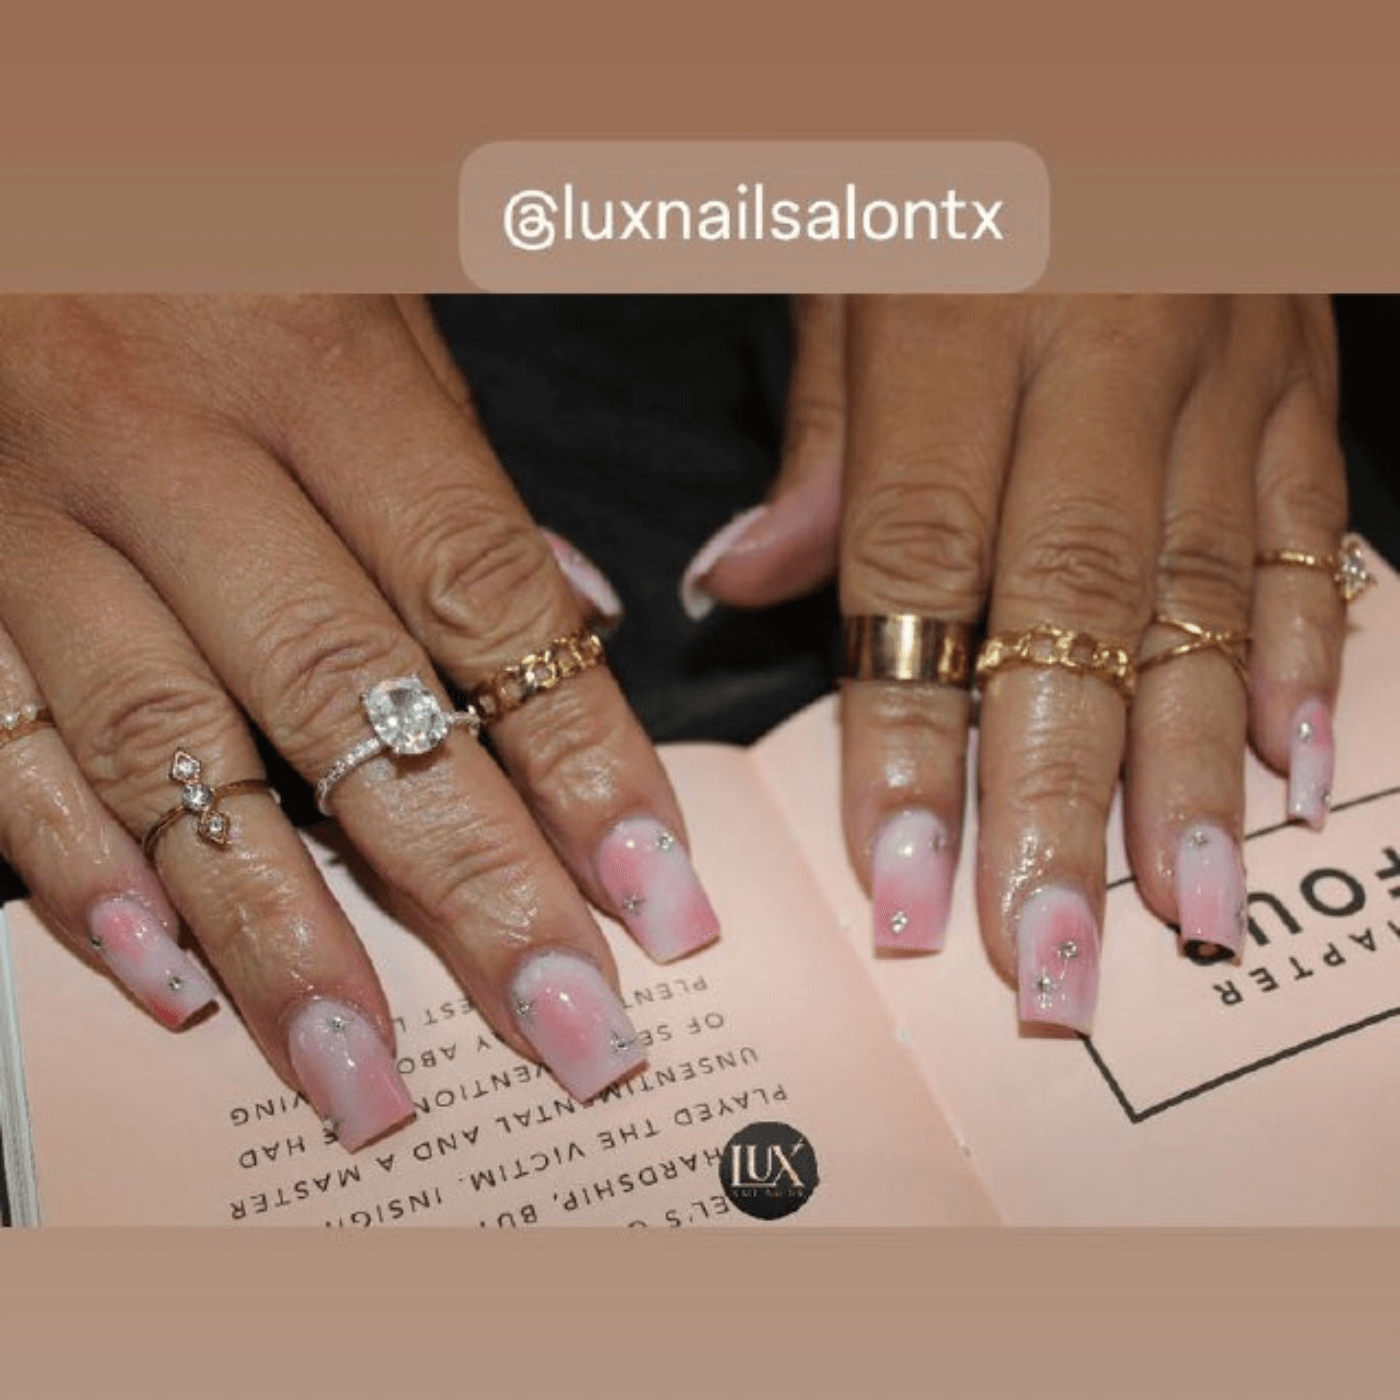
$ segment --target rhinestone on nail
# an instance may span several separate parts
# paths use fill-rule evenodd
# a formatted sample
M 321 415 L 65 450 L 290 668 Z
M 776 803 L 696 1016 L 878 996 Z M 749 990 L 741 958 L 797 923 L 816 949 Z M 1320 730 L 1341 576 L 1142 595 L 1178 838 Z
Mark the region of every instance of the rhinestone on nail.
M 663 829 L 658 834 L 656 838 L 656 848 L 664 852 L 669 851 L 676 845 L 676 837 L 668 830 Z
M 1057 985 L 1055 979 L 1046 971 L 1042 971 L 1035 980 L 1034 985 L 1037 995 L 1037 1001 L 1041 1008 L 1048 1007 L 1051 1001 Z
M 1297 728 L 1297 737 L 1300 742 L 1307 743 L 1313 739 L 1315 731 L 1313 723 L 1309 721 L 1305 720 L 1300 722 Z
M 326 1025 L 329 1030 L 335 1033 L 342 1033 L 346 1031 L 348 1026 L 348 1019 L 341 1015 L 337 1014 L 333 1014 L 327 1018 Z
M 624 913 L 630 916 L 634 916 L 641 911 L 645 903 L 644 898 L 638 895 L 632 894 L 621 899 L 620 906 Z
M 622 1054 L 635 1044 L 635 1037 L 623 1037 L 615 1030 L 609 1030 L 609 1042 L 611 1051 L 615 1054 Z
M 1199 830 L 1194 830 L 1187 836 L 1187 844 L 1192 847 L 1198 849 L 1208 844 L 1209 838 L 1206 832 Z
M 909 923 L 909 917 L 905 911 L 901 909 L 894 912 L 889 921 L 890 932 L 896 936 L 903 934 Z
M 176 974 L 169 977 L 166 983 L 167 989 L 173 993 L 178 992 L 184 987 L 184 979 Z
M 91 947 L 95 950 L 99 952 L 103 951 L 105 947 L 104 941 L 99 937 L 90 935 L 88 940 Z
M 534 1005 L 533 1001 L 522 999 L 516 999 L 513 1004 L 513 1008 L 517 1017 L 524 1019 L 528 1019 L 532 1014 L 534 1009 Z
M 1075 940 L 1066 940 L 1058 945 L 1057 952 L 1061 959 L 1065 961 L 1071 961 L 1079 955 L 1079 948 Z

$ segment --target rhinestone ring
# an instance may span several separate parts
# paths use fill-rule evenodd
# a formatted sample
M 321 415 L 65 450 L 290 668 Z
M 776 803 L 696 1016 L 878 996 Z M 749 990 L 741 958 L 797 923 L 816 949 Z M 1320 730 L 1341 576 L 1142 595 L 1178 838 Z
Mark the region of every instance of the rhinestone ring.
M 422 756 L 438 748 L 456 726 L 467 728 L 475 738 L 480 733 L 481 719 L 474 707 L 448 712 L 417 675 L 380 681 L 360 697 L 374 735 L 359 742 L 337 758 L 316 785 L 316 804 L 323 815 L 331 815 L 329 801 L 333 787 L 361 764 L 386 751 L 400 757 Z
M 1365 561 L 1359 536 L 1349 535 L 1344 537 L 1336 554 L 1318 554 L 1300 550 L 1280 549 L 1259 552 L 1255 558 L 1256 566 L 1288 566 L 1304 568 L 1324 573 L 1330 577 L 1344 603 L 1351 604 L 1376 582 Z
M 174 753 L 168 775 L 170 780 L 181 787 L 181 800 L 153 823 L 144 836 L 142 843 L 143 854 L 150 859 L 161 836 L 175 823 L 186 817 L 194 817 L 197 835 L 208 844 L 221 848 L 231 845 L 233 834 L 232 818 L 218 805 L 226 798 L 261 791 L 276 796 L 266 779 L 243 779 L 212 787 L 202 781 L 202 765 L 199 759 L 182 749 Z
M 45 707 L 35 703 L 30 703 L 0 714 L 0 749 L 41 729 L 55 727 L 51 712 Z

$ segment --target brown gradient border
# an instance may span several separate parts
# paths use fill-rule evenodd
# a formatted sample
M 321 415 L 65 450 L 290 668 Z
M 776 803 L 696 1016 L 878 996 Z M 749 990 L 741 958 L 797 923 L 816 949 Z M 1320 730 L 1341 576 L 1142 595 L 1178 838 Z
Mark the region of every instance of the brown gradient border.
M 1400 1255 L 1395 1232 L 807 1232 L 779 1228 L 771 1234 L 709 1232 L 661 1236 L 579 1231 L 520 1236 L 442 1231 L 381 1233 L 53 1231 L 9 1234 L 0 1245 L 0 1346 L 8 1395 L 163 1394 L 357 1396 L 442 1394 L 973 1395 L 1366 1395 L 1394 1374 L 1393 1284 Z
M 0 66 L 0 285 L 8 289 L 458 289 L 456 181 L 464 157 L 489 140 L 554 138 L 1001 139 L 1025 142 L 1047 162 L 1055 198 L 1052 258 L 1044 285 L 1051 288 L 1389 290 L 1400 287 L 1400 105 L 1394 98 L 1400 19 L 1348 1 L 1314 8 L 1307 28 L 1280 11 L 1193 1 L 1152 8 L 1079 2 L 936 11 L 911 24 L 906 6 L 868 0 L 818 24 L 813 6 L 716 3 L 668 12 L 664 31 L 655 5 L 539 3 L 484 20 L 475 6 L 428 26 L 416 5 L 391 7 L 392 29 L 372 31 L 347 7 L 330 22 L 255 0 L 210 16 L 183 5 L 138 1 L 86 15 L 55 4 L 8 16 Z M 527 1393 L 892 1394 L 1373 1394 L 1394 1387 L 1396 1233 L 990 1232 L 700 1235 L 662 1239 L 607 1233 L 526 1237 L 407 1232 L 378 1236 L 52 1231 L 0 1235 L 0 1370 L 6 1395 L 179 1393 L 318 1396 Z
M 545 0 L 518 13 L 469 7 L 429 20 L 413 3 L 393 7 L 376 28 L 344 12 L 332 21 L 254 0 L 213 19 L 162 0 L 138 0 L 98 19 L 56 5 L 8 20 L 0 80 L 0 285 L 10 288 L 454 290 L 466 286 L 456 247 L 456 177 L 466 156 L 489 142 L 551 139 L 992 140 L 1023 142 L 1045 160 L 1054 194 L 1054 239 L 1045 288 L 1375 290 L 1394 288 L 1400 263 L 1400 104 L 1394 101 L 1399 14 L 1382 19 L 1353 0 L 1310 8 L 1310 23 L 1226 0 L 1127 9 L 1096 0 L 931 12 L 917 19 L 889 0 L 868 0 L 818 22 L 808 6 L 720 1 L 685 12 L 607 0 L 586 10 Z

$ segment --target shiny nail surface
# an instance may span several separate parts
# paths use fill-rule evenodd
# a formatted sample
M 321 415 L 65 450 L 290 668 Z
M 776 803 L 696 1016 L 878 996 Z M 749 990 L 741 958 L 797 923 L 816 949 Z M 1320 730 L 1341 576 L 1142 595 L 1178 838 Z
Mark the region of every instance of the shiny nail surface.
M 1330 803 L 1335 751 L 1331 711 L 1324 701 L 1315 699 L 1304 703 L 1295 714 L 1292 724 L 1289 775 L 1288 816 L 1303 821 L 1316 830 L 1323 828 Z
M 328 1121 L 342 1146 L 352 1153 L 414 1115 L 414 1106 L 389 1049 L 363 1013 L 343 1002 L 319 997 L 302 1005 L 295 1013 L 288 1028 L 288 1055 L 307 1098 L 324 1120 Z
M 607 626 L 615 625 L 623 615 L 624 609 L 620 598 L 602 571 L 569 541 L 549 530 L 541 529 L 542 533 L 561 570 L 576 593 L 590 605 L 598 621 Z
M 1175 882 L 1181 938 L 1186 942 L 1215 945 L 1236 954 L 1242 950 L 1247 922 L 1245 873 L 1239 845 L 1230 834 L 1214 824 L 1198 823 L 1183 832 L 1176 855 Z
M 769 508 L 761 504 L 738 515 L 713 535 L 699 550 L 687 568 L 681 582 L 680 595 L 684 611 L 693 620 L 700 621 L 713 610 L 716 601 L 703 589 L 704 578 L 738 542 L 745 533 Z
M 587 1101 L 646 1061 L 634 1029 L 616 993 L 595 965 L 578 954 L 549 950 L 531 957 L 516 974 L 511 989 L 511 1004 L 517 1027 L 565 1089 L 577 1100 Z
M 1016 932 L 1020 1014 L 1022 1021 L 1059 1025 L 1088 1034 L 1091 1029 L 1097 996 L 1099 968 L 1099 931 L 1087 901 L 1075 890 L 1052 886 L 1037 891 L 1024 902 L 1019 915 Z
M 176 1028 L 217 998 L 215 986 L 196 959 L 182 948 L 151 912 L 133 898 L 115 897 L 98 902 L 88 913 L 88 942 L 124 986 L 166 1026 Z
M 601 842 L 594 861 L 600 882 L 617 907 L 624 924 L 640 945 L 657 961 L 668 962 L 692 952 L 719 937 L 718 918 L 697 877 L 683 844 L 667 827 L 652 818 L 632 818 L 619 823 Z
M 929 810 L 911 809 L 890 817 L 881 828 L 872 852 L 872 908 L 876 948 L 934 952 L 944 946 L 953 874 L 952 843 L 944 823 Z

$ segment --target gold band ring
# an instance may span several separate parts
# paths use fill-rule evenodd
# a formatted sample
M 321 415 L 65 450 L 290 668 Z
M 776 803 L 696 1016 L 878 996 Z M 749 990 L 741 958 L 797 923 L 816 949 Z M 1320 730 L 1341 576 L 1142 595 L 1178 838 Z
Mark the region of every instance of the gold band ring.
M 501 669 L 471 689 L 468 694 L 470 703 L 484 724 L 492 723 L 519 708 L 534 696 L 548 692 L 564 681 L 602 662 L 604 658 L 603 644 L 592 628 L 584 627 L 573 633 L 555 639 L 542 648 Z
M 202 782 L 202 763 L 185 750 L 177 750 L 171 762 L 168 778 L 181 786 L 181 801 L 158 818 L 147 831 L 142 841 L 142 852 L 149 861 L 161 836 L 178 821 L 187 817 L 194 817 L 197 835 L 208 844 L 221 848 L 231 845 L 233 834 L 232 819 L 218 805 L 226 798 L 254 792 L 268 793 L 277 800 L 269 782 L 264 778 L 243 779 L 212 787 Z
M 844 620 L 845 676 L 850 679 L 930 683 L 959 688 L 971 687 L 975 632 L 971 625 L 912 614 L 856 615 Z
M 1139 674 L 1169 661 L 1190 655 L 1213 651 L 1219 652 L 1232 665 L 1243 684 L 1248 685 L 1247 651 L 1250 644 L 1248 632 L 1215 631 L 1188 621 L 1159 614 L 1152 619 L 1155 625 L 1174 629 L 1186 634 L 1186 640 L 1166 647 L 1138 660 L 1137 669 Z
M 1100 642 L 1088 634 L 1066 630 L 1049 624 L 1040 624 L 1021 632 L 993 635 L 983 643 L 976 665 L 976 677 L 982 688 L 1000 670 L 1021 667 L 1058 668 L 1101 681 L 1113 687 L 1127 702 L 1133 698 L 1136 680 L 1136 665 L 1126 649 Z
M 1326 574 L 1332 581 L 1344 603 L 1350 604 L 1376 582 L 1365 561 L 1359 537 L 1350 534 L 1342 539 L 1338 550 L 1330 555 L 1290 549 L 1263 550 L 1254 556 L 1256 566 L 1288 566 L 1308 569 Z

